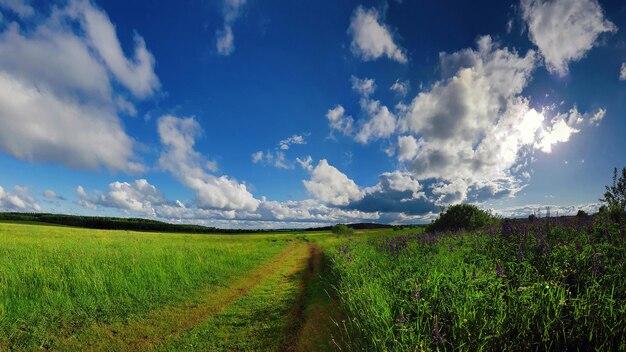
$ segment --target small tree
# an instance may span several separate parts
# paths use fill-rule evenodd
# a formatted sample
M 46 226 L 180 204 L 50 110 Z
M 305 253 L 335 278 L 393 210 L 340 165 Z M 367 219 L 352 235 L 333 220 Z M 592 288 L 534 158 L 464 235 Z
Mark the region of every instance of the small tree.
M 578 217 L 586 217 L 589 215 L 583 210 L 578 210 L 577 214 L 575 215 Z
M 618 169 L 614 167 L 613 180 L 613 186 L 606 186 L 606 192 L 604 193 L 604 197 L 599 200 L 605 203 L 608 207 L 608 211 L 622 213 L 626 210 L 626 168 L 622 169 L 621 175 L 618 180 Z
M 491 213 L 483 210 L 474 205 L 466 204 L 452 205 L 442 211 L 437 219 L 427 226 L 427 230 L 431 232 L 436 231 L 475 230 L 485 226 L 495 221 L 496 219 Z
M 335 224 L 332 229 L 332 233 L 339 235 L 349 235 L 354 233 L 354 230 L 346 225 L 344 224 Z

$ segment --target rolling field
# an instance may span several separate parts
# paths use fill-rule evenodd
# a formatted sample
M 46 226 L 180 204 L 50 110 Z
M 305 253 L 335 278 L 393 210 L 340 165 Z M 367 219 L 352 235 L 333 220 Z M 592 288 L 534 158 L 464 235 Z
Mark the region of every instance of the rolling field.
M 301 272 L 306 268 L 310 250 L 306 242 L 294 234 L 236 235 L 183 235 L 91 230 L 56 226 L 0 223 L 0 349 L 33 350 L 40 348 L 58 350 L 186 350 L 194 347 L 230 350 L 229 341 L 250 340 L 250 349 L 262 350 L 279 349 L 288 341 L 287 329 L 293 329 L 295 323 L 290 321 L 291 311 L 302 290 Z M 259 317 L 259 311 L 274 311 L 283 316 L 282 320 L 273 315 Z M 216 336 L 212 343 L 202 336 Z M 255 318 L 258 326 L 248 325 Z M 231 328 L 246 325 L 244 330 Z
M 453 350 L 458 351 L 529 350 L 626 350 L 626 288 L 623 278 L 626 271 L 626 240 L 623 229 L 615 224 L 573 219 L 500 222 L 476 232 L 425 233 L 420 230 L 372 230 L 337 236 L 329 233 L 291 233 L 240 235 L 190 235 L 91 230 L 33 224 L 0 223 L 0 350 L 113 351 L 417 351 Z

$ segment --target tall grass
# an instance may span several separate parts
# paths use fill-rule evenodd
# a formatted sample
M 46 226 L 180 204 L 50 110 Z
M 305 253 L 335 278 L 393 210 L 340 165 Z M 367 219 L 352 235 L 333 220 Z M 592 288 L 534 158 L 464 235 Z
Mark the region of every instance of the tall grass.
M 612 223 L 593 227 L 589 224 L 544 222 L 525 224 L 506 224 L 500 229 L 488 229 L 479 233 L 423 234 L 400 236 L 394 238 L 345 241 L 332 252 L 333 270 L 337 280 L 337 294 L 348 317 L 347 324 L 356 350 L 396 351 L 421 350 L 451 350 L 470 351 L 489 350 L 626 350 L 626 243 L 622 229 Z
M 133 233 L 123 231 L 102 231 L 49 226 L 0 223 L 0 348 L 30 348 L 44 346 L 50 337 L 56 334 L 69 334 L 94 322 L 113 322 L 131 319 L 159 306 L 188 298 L 200 288 L 224 286 L 236 275 L 245 272 L 280 251 L 285 242 L 269 236 L 224 236 Z

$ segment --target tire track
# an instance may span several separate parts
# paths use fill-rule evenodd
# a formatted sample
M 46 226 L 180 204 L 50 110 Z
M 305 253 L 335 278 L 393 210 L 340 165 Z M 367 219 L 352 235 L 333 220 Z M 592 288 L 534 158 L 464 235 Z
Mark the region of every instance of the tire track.
M 211 288 L 200 294 L 198 298 L 182 304 L 164 307 L 151 312 L 144 318 L 121 324 L 96 324 L 70 337 L 61 338 L 53 344 L 53 350 L 70 351 L 83 350 L 94 351 L 140 351 L 151 350 L 162 341 L 173 338 L 212 318 L 217 315 L 240 298 L 244 296 L 281 268 L 286 259 L 301 254 L 303 244 L 291 244 L 277 255 L 233 282 L 227 288 Z

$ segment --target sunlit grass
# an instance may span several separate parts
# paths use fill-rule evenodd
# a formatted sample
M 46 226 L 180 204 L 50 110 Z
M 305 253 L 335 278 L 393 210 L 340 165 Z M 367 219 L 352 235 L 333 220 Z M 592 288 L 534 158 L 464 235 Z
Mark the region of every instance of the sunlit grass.
M 52 336 L 70 334 L 93 323 L 125 321 L 141 315 L 160 306 L 186 299 L 202 288 L 227 286 L 235 276 L 254 267 L 278 252 L 284 247 L 286 235 L 192 235 L 137 233 L 122 231 L 105 231 L 49 226 L 0 223 L 0 349 L 9 347 L 29 349 L 39 346 L 45 347 Z

